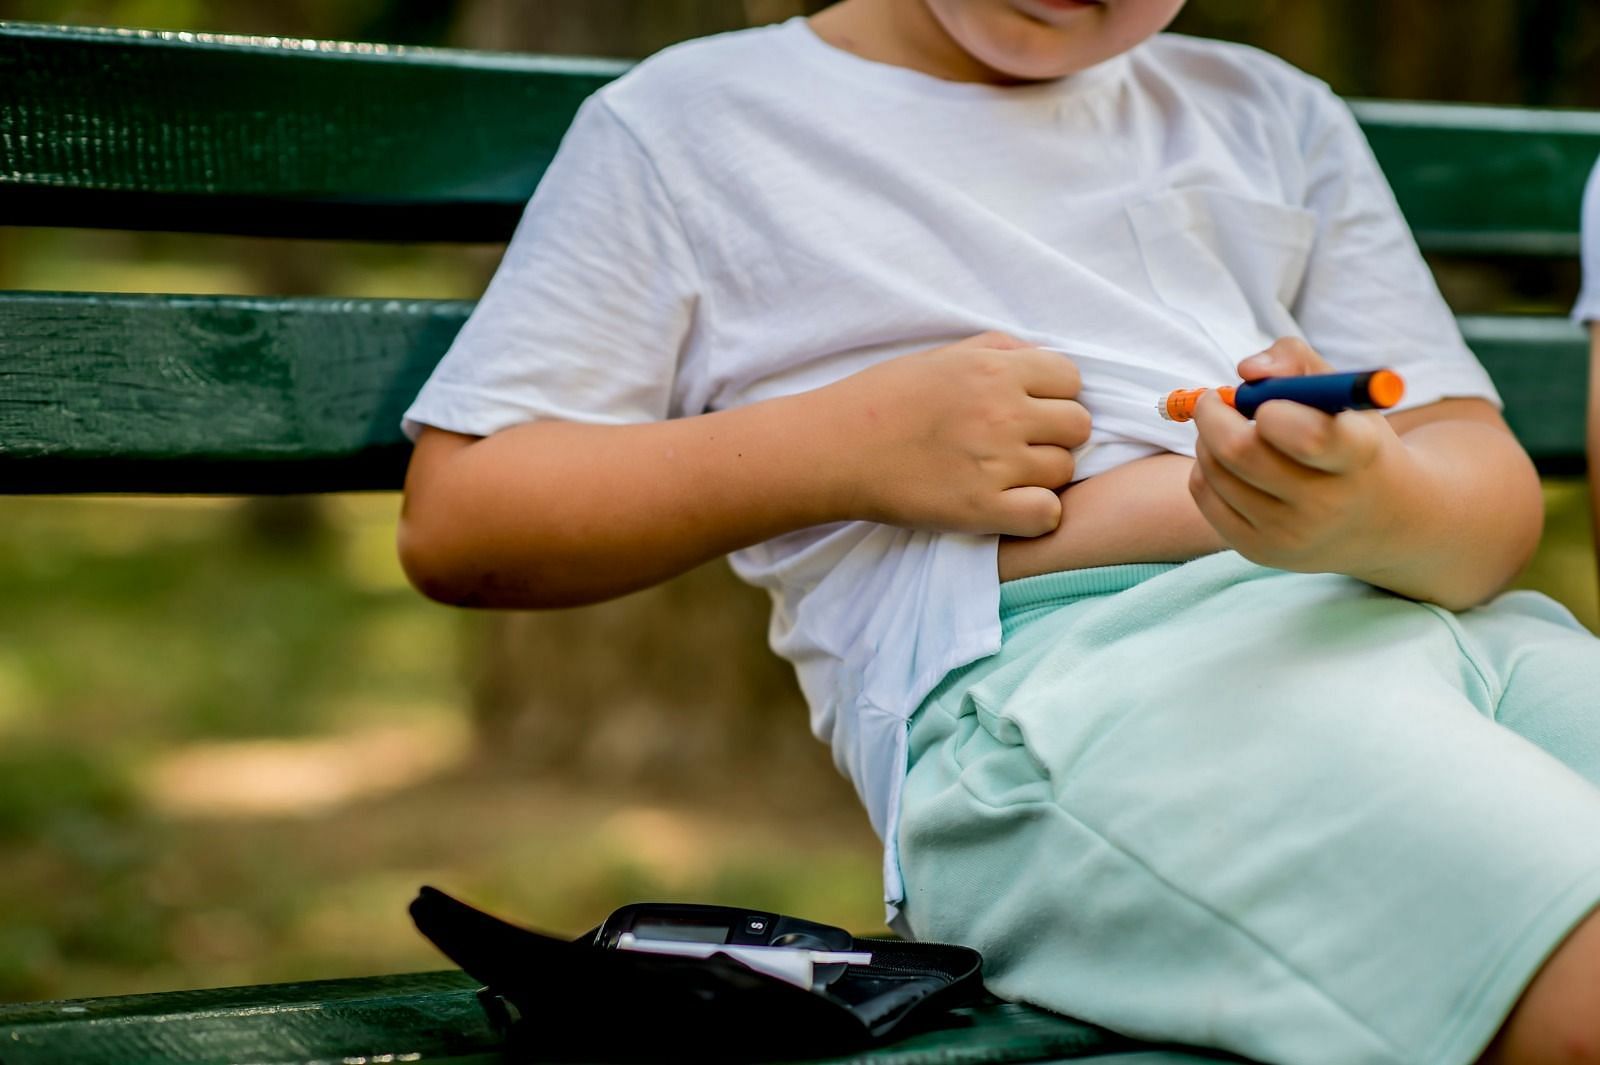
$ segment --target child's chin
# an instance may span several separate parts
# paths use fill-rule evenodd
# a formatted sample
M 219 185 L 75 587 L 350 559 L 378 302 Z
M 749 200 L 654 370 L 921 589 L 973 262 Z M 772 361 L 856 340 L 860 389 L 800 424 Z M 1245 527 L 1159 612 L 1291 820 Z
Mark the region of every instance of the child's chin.
M 994 55 L 980 57 L 988 65 L 1009 78 L 1019 81 L 1037 81 L 1054 80 L 1080 72 L 1106 56 L 1097 54 L 1093 42 L 1079 39 L 1063 40 L 1060 33 L 1049 33 L 1046 40 L 1017 41 L 1015 47 L 994 50 Z
M 1079 72 L 1084 68 L 1083 64 L 1057 59 L 1024 61 L 1010 61 L 1003 67 L 995 67 L 1006 77 L 1018 83 L 1031 83 L 1056 80 Z

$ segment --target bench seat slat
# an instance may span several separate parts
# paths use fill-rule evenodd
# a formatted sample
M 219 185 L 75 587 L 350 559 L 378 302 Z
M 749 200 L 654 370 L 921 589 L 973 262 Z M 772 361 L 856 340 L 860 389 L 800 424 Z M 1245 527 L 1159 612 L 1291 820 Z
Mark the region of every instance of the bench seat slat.
M 457 1065 L 503 1063 L 497 1040 L 475 998 L 476 983 L 458 971 L 8 1005 L 0 1004 L 0 1060 L 9 1065 L 181 1065 L 226 1061 L 293 1063 L 447 1061 Z M 1083 1063 L 1153 1060 L 1128 1041 L 1091 1026 L 1016 1005 L 994 1003 L 959 1011 L 951 1027 L 908 1039 L 889 1048 L 830 1060 L 835 1065 L 929 1065 L 1027 1063 L 1073 1060 Z M 1198 1060 L 1179 1055 L 1173 1061 Z
M 291 492 L 399 488 L 409 449 L 397 422 L 472 309 L 468 301 L 125 295 L 0 292 L 0 492 Z M 1462 317 L 1463 332 L 1502 390 L 1512 427 L 1547 473 L 1582 470 L 1587 341 L 1577 326 L 1552 318 Z
M 455 1064 L 503 1062 L 495 1049 L 497 1040 L 474 996 L 475 982 L 454 971 L 364 979 L 202 990 L 0 1006 L 0 1060 L 9 1065 L 165 1065 L 206 1062 L 243 1061 L 279 1063 L 346 1060 L 449 1061 Z
M 507 238 L 582 99 L 631 65 L 620 61 L 202 34 L 0 23 L 0 225 L 86 226 L 382 240 L 502 241 Z M 1576 252 L 1578 211 L 1585 175 L 1600 150 L 1600 113 L 1356 100 L 1353 105 L 1423 247 L 1446 252 L 1570 255 Z

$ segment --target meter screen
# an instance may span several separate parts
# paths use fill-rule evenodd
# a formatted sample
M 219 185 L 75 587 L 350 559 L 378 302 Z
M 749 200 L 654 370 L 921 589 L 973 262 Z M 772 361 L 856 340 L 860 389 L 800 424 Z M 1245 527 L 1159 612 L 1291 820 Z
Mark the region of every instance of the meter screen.
M 636 920 L 631 931 L 638 939 L 715 943 L 726 943 L 731 929 L 727 924 L 716 924 L 657 917 L 647 917 Z

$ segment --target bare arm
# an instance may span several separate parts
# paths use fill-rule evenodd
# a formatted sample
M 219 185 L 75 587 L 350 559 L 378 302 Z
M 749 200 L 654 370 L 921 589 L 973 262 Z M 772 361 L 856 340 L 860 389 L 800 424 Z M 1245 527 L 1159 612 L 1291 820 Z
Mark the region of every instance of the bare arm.
M 1543 527 L 1543 499 L 1538 476 L 1528 456 L 1492 404 L 1479 399 L 1451 399 L 1389 417 L 1412 461 L 1391 498 L 1391 555 L 1369 560 L 1368 566 L 1350 571 L 1355 575 L 1401 594 L 1460 610 L 1485 602 L 1510 584 L 1536 551 Z
M 1060 525 L 1048 535 L 1032 539 L 1004 539 L 999 550 L 1000 578 L 1008 580 L 1056 570 L 1145 561 L 1183 561 L 1231 547 L 1202 514 L 1188 486 L 1195 475 L 1195 460 L 1171 453 L 1142 458 L 1075 484 L 1062 492 L 1063 510 Z M 1464 442 L 1477 449 L 1481 442 L 1454 440 L 1459 430 L 1445 430 L 1434 423 L 1476 421 L 1504 429 L 1501 420 L 1488 404 L 1454 400 L 1387 416 L 1391 426 L 1407 446 L 1425 453 L 1439 448 L 1447 463 Z M 1487 542 L 1472 532 L 1473 521 L 1494 522 L 1496 532 L 1511 531 L 1499 510 L 1457 515 L 1452 494 L 1448 506 L 1435 508 L 1424 517 L 1480 544 Z M 1520 566 L 1517 552 L 1497 557 L 1509 570 L 1497 573 L 1492 565 L 1480 571 L 1492 595 Z M 1524 547 L 1537 535 L 1537 511 L 1521 510 L 1523 525 Z M 1384 576 L 1375 571 L 1362 577 L 1381 584 Z M 1504 440 L 1488 439 L 1491 452 L 1504 444 Z M 1511 478 L 1514 483 L 1525 471 L 1513 468 Z M 1531 491 L 1522 497 L 1525 503 L 1532 500 Z
M 600 600 L 657 583 L 716 556 L 788 530 L 840 519 L 846 512 L 839 485 L 834 484 L 803 400 L 785 399 L 696 418 L 616 427 L 551 421 L 523 424 L 482 439 L 428 428 L 418 440 L 406 481 L 398 547 L 403 566 L 415 585 L 432 598 L 467 606 L 560 606 Z
M 482 438 L 430 430 L 419 440 L 408 475 L 397 546 L 411 582 L 432 598 L 461 605 L 511 607 L 565 606 L 600 600 L 659 582 L 720 554 L 802 527 L 848 519 L 974 532 L 1038 535 L 1056 527 L 1062 509 L 1055 490 L 1071 479 L 1072 448 L 1088 437 L 1089 415 L 1074 399 L 1080 383 L 1071 361 L 1000 334 L 985 334 L 949 346 L 894 358 L 824 388 L 723 411 L 661 422 L 618 426 L 546 421 L 522 425 Z
M 1165 453 L 1137 459 L 1076 483 L 1062 492 L 1062 516 L 1058 527 L 1048 535 L 1029 539 L 1003 538 L 998 551 L 999 577 L 1004 581 L 1061 570 L 1135 562 L 1185 561 L 1225 549 L 1229 546 L 1202 515 L 1187 489 L 1195 460 L 1179 454 Z

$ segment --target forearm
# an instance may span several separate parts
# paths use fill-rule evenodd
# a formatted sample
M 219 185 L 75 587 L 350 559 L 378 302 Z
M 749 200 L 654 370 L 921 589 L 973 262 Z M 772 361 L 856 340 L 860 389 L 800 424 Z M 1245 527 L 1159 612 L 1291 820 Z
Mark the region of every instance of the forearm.
M 1399 594 L 1458 610 L 1482 603 L 1502 590 L 1526 564 L 1536 548 L 1543 528 L 1543 501 L 1537 472 L 1521 447 L 1504 427 L 1479 420 L 1445 419 L 1420 425 L 1402 434 L 1387 510 L 1389 519 L 1369 565 L 1360 563 L 1346 572 Z
M 1063 511 L 1060 525 L 1051 533 L 1036 538 L 1003 538 L 998 549 L 999 577 L 1003 581 L 1054 571 L 1135 562 L 1184 561 L 1225 549 L 1229 546 L 1203 517 L 1186 487 L 1194 459 L 1169 453 L 1140 458 L 1074 484 L 1062 492 Z
M 1056 527 L 1063 511 L 1056 490 L 1072 479 L 1072 451 L 1089 437 L 1089 413 L 1073 399 L 1081 384 L 1071 360 L 991 331 L 934 348 L 888 358 L 821 388 L 705 415 L 640 425 L 610 426 L 547 422 L 523 425 L 483 438 L 430 430 L 419 439 L 408 470 L 398 547 L 405 573 L 425 595 L 461 605 L 513 607 L 562 606 L 594 601 L 648 586 L 718 555 L 795 530 L 838 521 L 865 520 L 912 528 L 1037 537 Z
M 809 393 L 689 418 L 625 426 L 548 422 L 524 424 L 462 446 L 423 472 L 414 460 L 400 532 L 400 556 L 415 584 L 433 598 L 466 606 L 525 608 L 573 605 L 609 598 L 665 580 L 711 558 L 788 531 L 845 518 L 848 502 L 832 474 L 834 437 Z

